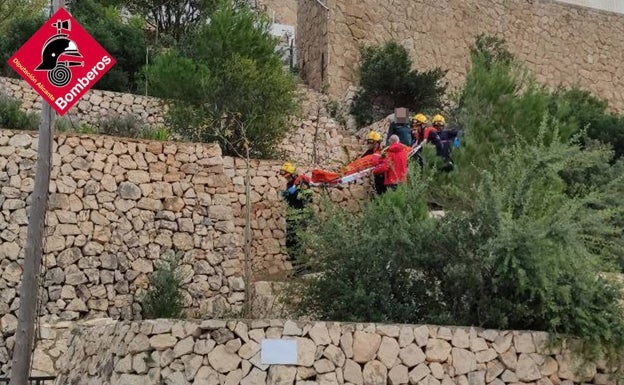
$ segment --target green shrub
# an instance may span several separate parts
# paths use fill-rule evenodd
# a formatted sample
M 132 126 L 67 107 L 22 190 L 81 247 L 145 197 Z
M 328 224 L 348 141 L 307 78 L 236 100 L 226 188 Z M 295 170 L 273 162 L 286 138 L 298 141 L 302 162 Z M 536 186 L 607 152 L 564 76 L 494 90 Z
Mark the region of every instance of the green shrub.
M 97 121 L 96 125 L 99 133 L 105 135 L 117 136 L 133 138 L 143 138 L 146 132 L 149 128 L 141 119 L 131 114 L 125 115 L 109 115 L 101 118 Z
M 275 146 L 291 127 L 289 119 L 296 109 L 295 82 L 291 74 L 284 71 L 280 54 L 276 50 L 276 41 L 270 34 L 268 20 L 259 18 L 252 10 L 245 7 L 237 9 L 224 1 L 212 15 L 210 22 L 187 36 L 178 46 L 157 57 L 144 72 L 149 82 L 149 91 L 152 95 L 167 99 L 172 103 L 168 115 L 168 121 L 172 128 L 186 139 L 196 141 L 218 141 L 227 155 L 245 154 L 246 143 L 251 144 L 251 155 L 255 157 L 272 157 Z
M 568 142 L 578 135 L 584 140 L 594 138 L 614 146 L 616 158 L 621 155 L 624 142 L 624 117 L 606 113 L 606 102 L 594 97 L 588 92 L 577 89 L 552 91 L 538 84 L 526 68 L 507 51 L 503 40 L 481 36 L 472 48 L 472 66 L 460 95 L 454 117 L 464 132 L 461 148 L 453 152 L 456 173 L 436 177 L 437 187 L 430 198 L 441 203 L 447 208 L 463 208 L 470 199 L 482 170 L 490 170 L 492 166 L 492 157 L 512 145 L 517 136 L 530 141 L 537 137 L 540 126 L 544 123 L 549 127 L 556 127 L 559 142 Z M 543 140 L 550 140 L 554 131 L 543 134 Z
M 381 47 L 375 46 L 365 46 L 360 49 L 362 60 L 358 73 L 361 90 L 356 96 L 351 112 L 359 126 L 370 124 L 374 120 L 385 116 L 393 111 L 395 107 L 406 107 L 413 111 L 441 107 L 441 99 L 447 86 L 441 84 L 446 72 L 439 68 L 424 72 L 412 70 L 412 62 L 406 49 L 392 40 Z M 378 110 L 371 116 L 366 112 L 374 109 Z
M 39 115 L 32 113 L 27 113 L 20 110 L 20 102 L 3 93 L 0 93 L 0 128 L 24 130 L 37 130 L 39 123 Z
M 95 88 L 105 90 L 124 92 L 137 92 L 137 75 L 141 68 L 146 63 L 147 49 L 147 40 L 143 28 L 143 21 L 137 18 L 125 20 L 121 16 L 120 7 L 106 4 L 98 0 L 80 0 L 73 3 L 75 7 L 70 6 L 72 14 L 94 38 L 100 44 L 105 48 L 110 55 L 116 59 L 116 64 L 96 83 Z
M 0 34 L 0 74 L 3 76 L 18 78 L 17 72 L 8 65 L 8 59 L 42 26 L 46 19 L 42 14 L 33 14 L 29 16 L 27 15 L 17 16 L 11 19 L 7 19 L 6 24 Z
M 56 118 L 54 122 L 55 131 L 60 132 L 64 132 L 84 134 L 97 134 L 99 133 L 96 127 L 87 123 L 81 123 L 77 125 L 72 122 L 70 118 L 66 117 Z
M 20 19 L 27 19 L 35 17 L 42 17 L 46 5 L 48 5 L 46 0 L 2 0 L 0 3 L 0 36 L 7 32 L 8 26 L 13 20 Z
M 145 319 L 168 318 L 182 318 L 184 314 L 183 303 L 183 299 L 181 289 L 183 278 L 180 271 L 180 256 L 173 253 L 164 256 L 162 260 L 156 263 L 156 269 L 150 276 L 150 285 L 148 290 L 140 299 L 143 311 L 143 316 Z
M 159 141 L 166 141 L 171 140 L 171 130 L 166 127 L 161 127 L 153 129 L 147 129 L 144 133 L 142 138 L 147 139 Z
M 624 116 L 619 114 L 610 113 L 607 111 L 608 103 L 604 100 L 600 99 L 593 95 L 588 91 L 577 88 L 570 89 L 561 89 L 556 91 L 553 95 L 553 100 L 551 109 L 551 113 L 556 115 L 557 119 L 566 119 L 574 123 L 581 129 L 586 129 L 587 137 L 610 145 L 614 150 L 614 158 L 619 160 L 624 154 Z

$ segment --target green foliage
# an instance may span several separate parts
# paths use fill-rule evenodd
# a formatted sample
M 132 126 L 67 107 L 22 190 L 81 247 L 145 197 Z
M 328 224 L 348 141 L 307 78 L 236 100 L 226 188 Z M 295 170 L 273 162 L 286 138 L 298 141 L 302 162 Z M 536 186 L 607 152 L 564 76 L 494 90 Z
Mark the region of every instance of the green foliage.
M 446 87 L 440 83 L 446 72 L 439 68 L 424 72 L 412 70 L 412 62 L 408 55 L 407 50 L 392 40 L 381 47 L 375 46 L 365 46 L 360 49 L 362 61 L 358 74 L 361 90 L 356 96 L 351 112 L 355 117 L 359 127 L 372 123 L 372 119 L 387 115 L 392 112 L 395 107 L 406 107 L 412 110 L 421 110 L 429 108 L 437 108 L 441 106 L 441 99 Z M 369 111 L 374 107 L 379 110 L 371 119 Z
M 230 4 L 223 3 L 212 15 L 210 22 L 187 36 L 177 49 L 172 49 L 156 58 L 144 72 L 149 84 L 149 92 L 156 96 L 171 100 L 171 106 L 168 117 L 170 125 L 187 139 L 198 141 L 218 141 L 226 154 L 236 155 L 245 154 L 245 137 L 251 145 L 251 155 L 255 157 L 271 157 L 275 143 L 289 130 L 289 118 L 296 110 L 295 83 L 292 75 L 283 70 L 280 56 L 276 49 L 276 40 L 270 36 L 268 20 L 261 19 L 248 8 L 236 9 Z
M 82 134 L 96 134 L 99 132 L 95 126 L 85 123 L 76 124 L 72 122 L 70 118 L 65 117 L 61 117 L 54 120 L 54 127 L 55 131 L 60 132 L 70 132 Z
M 0 92 L 0 128 L 24 130 L 37 130 L 39 123 L 39 118 L 36 114 L 24 112 L 20 110 L 20 102 Z
M 145 294 L 141 297 L 140 301 L 143 311 L 143 317 L 146 319 L 169 318 L 183 318 L 184 313 L 181 289 L 183 278 L 180 271 L 180 256 L 173 253 L 170 253 L 157 263 L 155 271 L 150 276 L 150 283 L 149 288 Z
M 579 128 L 587 130 L 587 137 L 597 140 L 610 145 L 615 150 L 614 158 L 619 160 L 624 154 L 624 116 L 617 114 L 607 112 L 608 103 L 594 96 L 588 91 L 577 88 L 567 90 L 559 90 L 553 94 L 554 101 L 553 106 L 557 113 L 557 117 L 560 119 L 566 118 L 578 126 Z
M 163 141 L 167 141 L 172 139 L 171 131 L 166 127 L 157 127 L 159 128 L 149 129 L 145 130 L 143 134 L 143 138 L 151 140 Z
M 145 132 L 149 130 L 148 126 L 142 121 L 134 115 L 130 114 L 125 115 L 111 115 L 103 117 L 96 123 L 99 134 L 115 136 L 129 137 L 134 138 L 142 138 L 145 136 Z
M 157 31 L 159 41 L 178 41 L 185 36 L 190 33 L 202 23 L 206 21 L 211 14 L 216 8 L 220 0 L 128 0 L 130 1 L 118 2 L 128 8 L 133 13 L 141 16 L 147 25 Z
M 301 313 L 328 320 L 460 324 L 489 328 L 542 330 L 578 336 L 603 352 L 624 343 L 624 312 L 621 305 L 621 286 L 603 277 L 601 272 L 610 267 L 604 261 L 604 249 L 596 246 L 612 244 L 622 237 L 623 227 L 614 221 L 622 216 L 623 206 L 615 207 L 596 203 L 621 199 L 624 173 L 614 174 L 612 180 L 587 182 L 585 190 L 577 180 L 574 195 L 570 190 L 570 169 L 575 174 L 589 172 L 611 155 L 604 147 L 582 149 L 579 145 L 561 144 L 556 134 L 542 126 L 536 137 L 529 142 L 519 138 L 493 158 L 491 169 L 480 174 L 471 204 L 465 210 L 449 212 L 443 219 L 428 219 L 425 197 L 429 188 L 417 175 L 411 175 L 408 185 L 369 202 L 358 216 L 341 212 L 319 222 L 306 246 L 318 261 L 316 267 L 321 273 L 297 286 L 302 300 L 296 309 Z
M 31 19 L 43 17 L 44 6 L 49 3 L 45 0 L 0 0 L 0 36 L 7 32 L 8 25 L 12 24 L 13 20 L 24 19 Z
M 137 88 L 137 74 L 146 61 L 147 47 L 146 37 L 143 31 L 143 24 L 137 19 L 132 19 L 127 22 L 121 19 L 119 8 L 103 5 L 100 1 L 92 0 L 80 0 L 71 9 L 73 15 L 94 38 L 116 59 L 117 63 L 100 79 L 95 87 L 99 89 L 123 92 L 135 92 Z
M 617 157 L 622 153 L 621 145 L 624 134 L 624 117 L 606 113 L 606 103 L 579 89 L 551 91 L 539 85 L 527 70 L 511 56 L 504 46 L 504 41 L 481 36 L 472 49 L 472 66 L 460 96 L 458 106 L 454 115 L 464 132 L 461 149 L 453 153 L 457 172 L 452 175 L 444 175 L 437 178 L 438 187 L 431 198 L 442 203 L 446 207 L 463 208 L 472 195 L 481 171 L 492 167 L 492 157 L 511 145 L 517 136 L 529 141 L 537 137 L 540 126 L 545 122 L 548 127 L 557 128 L 558 141 L 567 142 L 580 134 L 583 141 L 593 138 L 615 146 Z M 550 140 L 554 131 L 544 133 L 543 140 Z
M 385 322 L 417 322 L 426 318 L 428 314 L 441 314 L 442 304 L 438 302 L 434 284 L 427 275 L 412 269 L 414 261 L 419 252 L 424 250 L 433 234 L 435 223 L 427 218 L 427 208 L 422 198 L 425 186 L 412 178 L 413 183 L 368 203 L 358 216 L 331 206 L 326 208 L 322 212 L 331 213 L 310 228 L 307 234 L 305 246 L 313 257 L 309 262 L 311 269 L 324 272 L 307 279 L 292 288 L 298 291 L 296 296 L 302 299 L 297 307 L 298 313 L 327 320 Z
M 7 61 L 43 24 L 46 19 L 42 14 L 34 14 L 29 16 L 17 17 L 7 19 L 5 25 L 2 29 L 3 33 L 0 33 L 0 72 L 1 76 L 18 77 L 18 74 L 8 65 Z

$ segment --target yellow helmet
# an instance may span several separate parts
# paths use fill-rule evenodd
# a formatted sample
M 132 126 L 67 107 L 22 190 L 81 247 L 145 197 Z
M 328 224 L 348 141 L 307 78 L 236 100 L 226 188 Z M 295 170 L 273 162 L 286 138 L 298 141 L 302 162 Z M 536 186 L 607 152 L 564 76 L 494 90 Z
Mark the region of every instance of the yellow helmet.
M 445 119 L 442 115 L 438 114 L 433 117 L 432 122 L 433 125 L 445 125 Z
M 296 166 L 289 162 L 285 162 L 281 167 L 280 172 L 283 173 L 294 174 L 296 170 Z
M 412 119 L 416 122 L 425 124 L 429 121 L 428 120 L 427 116 L 421 113 L 414 115 Z
M 380 142 L 382 139 L 382 135 L 375 131 L 370 131 L 366 136 L 366 140 L 371 140 L 376 142 Z

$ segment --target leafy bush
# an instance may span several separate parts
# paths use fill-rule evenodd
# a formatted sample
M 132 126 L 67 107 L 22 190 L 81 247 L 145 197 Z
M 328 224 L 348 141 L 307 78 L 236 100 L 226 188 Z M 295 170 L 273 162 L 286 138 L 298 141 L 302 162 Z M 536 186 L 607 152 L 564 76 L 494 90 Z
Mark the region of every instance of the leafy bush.
M 536 137 L 543 122 L 549 127 L 557 128 L 558 141 L 567 142 L 580 134 L 585 139 L 599 139 L 605 143 L 615 145 L 616 157 L 622 154 L 621 144 L 624 137 L 624 117 L 606 113 L 606 103 L 594 97 L 588 92 L 577 89 L 552 91 L 538 84 L 530 73 L 506 49 L 503 40 L 481 36 L 472 49 L 472 64 L 454 114 L 464 132 L 461 149 L 453 154 L 457 172 L 436 177 L 438 186 L 433 193 L 432 199 L 447 207 L 463 208 L 474 190 L 481 171 L 491 169 L 493 156 L 513 144 L 517 136 L 529 141 Z M 544 140 L 552 140 L 553 130 L 542 135 Z M 582 132 L 587 128 L 587 134 Z
M 226 154 L 235 155 L 245 152 L 246 143 L 251 144 L 251 154 L 255 157 L 268 157 L 272 155 L 274 146 L 289 129 L 289 118 L 296 109 L 295 84 L 293 76 L 283 70 L 280 55 L 276 50 L 276 40 L 269 34 L 269 22 L 265 19 L 261 19 L 251 10 L 245 7 L 236 10 L 231 4 L 222 3 L 212 15 L 209 23 L 188 36 L 177 49 L 172 49 L 155 58 L 152 64 L 144 70 L 149 84 L 149 93 L 170 100 L 172 105 L 168 115 L 170 125 L 187 139 L 203 141 L 218 141 Z
M 70 7 L 73 15 L 94 38 L 118 61 L 98 82 L 95 87 L 99 89 L 122 92 L 136 92 L 138 79 L 136 75 L 145 64 L 147 51 L 147 41 L 143 29 L 143 25 L 141 19 L 133 18 L 128 21 L 123 20 L 118 7 L 104 5 L 101 1 L 91 0 L 82 0 L 75 3 L 76 7 Z
M 149 128 L 142 120 L 131 114 L 125 115 L 110 115 L 100 118 L 96 124 L 99 134 L 135 138 L 143 138 L 146 134 Z
M 8 20 L 4 29 L 6 32 L 0 33 L 0 75 L 4 76 L 17 78 L 19 75 L 8 65 L 7 61 L 43 24 L 46 19 L 42 14 L 36 15 L 17 17 Z
M 0 128 L 24 130 L 37 130 L 39 123 L 39 118 L 36 114 L 24 112 L 20 110 L 20 102 L 3 93 L 0 93 Z
M 165 127 L 158 127 L 160 128 L 147 129 L 143 134 L 143 138 L 146 139 L 161 141 L 167 141 L 172 139 L 172 137 L 171 133 L 169 129 Z
M 13 20 L 26 18 L 27 19 L 43 16 L 43 11 L 48 2 L 45 0 L 0 0 L 0 35 L 3 35 Z
M 429 108 L 437 108 L 441 106 L 441 99 L 446 87 L 440 83 L 446 72 L 439 68 L 424 72 L 412 70 L 412 63 L 405 48 L 394 42 L 388 42 L 383 47 L 373 46 L 365 46 L 360 49 L 362 63 L 358 73 L 361 90 L 356 96 L 351 112 L 355 117 L 357 125 L 362 126 L 372 123 L 373 119 L 382 117 L 392 112 L 395 107 L 406 107 L 412 110 L 421 110 Z M 380 112 L 371 117 L 368 112 L 375 106 Z
M 603 349 L 620 346 L 624 341 L 624 316 L 619 285 L 604 278 L 601 272 L 609 267 L 604 263 L 603 252 L 594 246 L 613 243 L 615 232 L 622 236 L 622 226 L 604 225 L 622 215 L 622 210 L 595 204 L 613 199 L 621 199 L 624 177 L 621 173 L 605 184 L 597 183 L 586 193 L 570 194 L 564 172 L 587 172 L 611 154 L 603 148 L 583 149 L 579 146 L 560 143 L 555 135 L 550 139 L 543 138 L 547 130 L 543 127 L 529 144 L 520 138 L 492 159 L 491 171 L 482 171 L 471 206 L 462 211 L 450 212 L 440 220 L 429 219 L 424 198 L 428 186 L 414 174 L 407 185 L 368 203 L 359 215 L 340 213 L 320 222 L 306 245 L 318 260 L 317 268 L 321 273 L 297 286 L 302 299 L 296 308 L 300 313 L 327 320 L 383 322 L 433 323 L 472 325 L 488 328 L 540 330 L 575 335 Z
M 72 122 L 70 118 L 62 117 L 55 119 L 54 123 L 54 127 L 56 131 L 61 132 L 70 132 L 84 134 L 96 134 L 99 132 L 95 126 L 85 123 L 76 124 Z
M 145 319 L 168 318 L 182 318 L 184 314 L 183 303 L 183 299 L 181 291 L 181 287 L 183 279 L 180 270 L 180 256 L 173 253 L 167 255 L 160 261 L 156 263 L 156 269 L 150 276 L 150 285 L 148 290 L 140 299 L 143 311 L 143 316 Z
M 610 113 L 607 111 L 608 103 L 604 100 L 597 98 L 588 91 L 576 88 L 567 90 L 563 89 L 556 91 L 553 95 L 554 100 L 552 104 L 552 109 L 557 110 L 550 113 L 557 113 L 557 118 L 561 119 L 565 118 L 576 124 L 581 129 L 586 129 L 588 138 L 595 139 L 607 144 L 611 145 L 615 152 L 613 158 L 618 159 L 624 156 L 624 116 L 619 114 Z

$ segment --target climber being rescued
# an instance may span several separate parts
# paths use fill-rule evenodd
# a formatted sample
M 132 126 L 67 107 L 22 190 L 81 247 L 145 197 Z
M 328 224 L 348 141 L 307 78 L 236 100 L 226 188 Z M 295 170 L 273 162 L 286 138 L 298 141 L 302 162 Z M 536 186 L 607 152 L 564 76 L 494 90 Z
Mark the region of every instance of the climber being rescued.
M 288 205 L 286 216 L 286 245 L 288 258 L 293 266 L 293 270 L 295 274 L 299 274 L 303 272 L 304 268 L 302 261 L 303 255 L 301 241 L 301 235 L 305 232 L 312 213 L 311 209 L 312 197 L 310 186 L 310 179 L 305 175 L 297 173 L 296 168 L 293 164 L 287 162 L 282 165 L 280 171 L 280 175 L 286 179 L 286 189 L 282 191 L 281 195 Z

